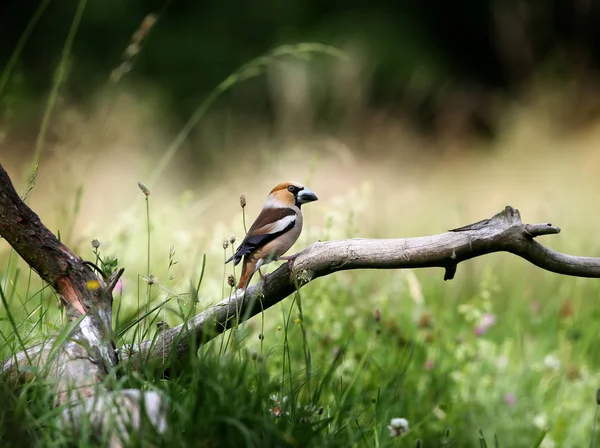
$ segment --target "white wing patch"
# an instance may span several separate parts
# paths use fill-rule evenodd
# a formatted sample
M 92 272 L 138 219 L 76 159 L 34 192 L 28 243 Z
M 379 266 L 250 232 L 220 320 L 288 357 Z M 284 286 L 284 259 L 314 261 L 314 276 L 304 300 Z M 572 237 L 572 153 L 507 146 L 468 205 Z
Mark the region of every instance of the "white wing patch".
M 289 215 L 273 223 L 270 227 L 267 232 L 264 233 L 269 234 L 271 234 L 280 232 L 287 228 L 289 226 L 295 223 L 296 219 L 296 215 Z

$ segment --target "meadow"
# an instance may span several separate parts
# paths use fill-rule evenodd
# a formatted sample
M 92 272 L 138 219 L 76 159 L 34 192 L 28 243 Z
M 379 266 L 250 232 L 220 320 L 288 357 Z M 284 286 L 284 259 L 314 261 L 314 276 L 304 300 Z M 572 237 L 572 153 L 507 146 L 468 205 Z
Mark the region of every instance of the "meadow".
M 484 256 L 459 265 L 455 280 L 444 282 L 441 268 L 410 271 L 347 271 L 318 279 L 281 303 L 203 346 L 192 364 L 165 377 L 151 371 L 127 371 L 113 386 L 160 391 L 170 402 L 167 431 L 160 435 L 148 428 L 144 443 L 159 446 L 452 446 L 569 447 L 594 445 L 600 357 L 596 349 L 599 289 L 597 280 L 565 277 L 546 272 L 508 253 Z M 232 293 L 226 279 L 233 267 L 222 264 L 245 233 L 239 195 L 246 196 L 245 222 L 252 222 L 272 185 L 289 178 L 301 181 L 318 194 L 319 201 L 305 208 L 305 230 L 292 251 L 304 249 L 313 241 L 362 237 L 408 237 L 438 233 L 491 216 L 508 204 L 520 209 L 525 223 L 550 222 L 561 227 L 562 233 L 539 240 L 552 249 L 578 255 L 599 256 L 600 240 L 595 227 L 599 125 L 568 133 L 557 128 L 543 101 L 512 107 L 494 144 L 458 140 L 434 151 L 391 117 L 372 119 L 362 137 L 367 153 L 356 153 L 341 140 L 319 134 L 275 141 L 258 124 L 219 146 L 236 147 L 237 155 L 224 151 L 212 166 L 187 169 L 178 159 L 150 188 L 148 203 L 136 184 L 150 178 L 158 153 L 147 146 L 163 144 L 166 134 L 158 134 L 143 99 L 128 95 L 107 119 L 101 97 L 97 114 L 66 107 L 57 117 L 58 142 L 41 157 L 35 185 L 28 194 L 31 207 L 77 254 L 92 261 L 115 259 L 127 270 L 117 292 L 114 309 L 120 347 L 155 333 L 158 320 L 172 326 Z M 25 345 L 56 333 L 65 319 L 56 297 L 4 242 L 0 241 L 0 284 L 4 296 L 0 314 L 0 356 L 4 359 Z M 3 385 L 0 436 L 4 446 L 91 446 L 94 434 L 85 428 L 75 440 L 55 424 L 60 409 L 52 407 L 50 387 L 40 378 L 16 390 Z M 30 159 L 7 149 L 1 160 L 20 192 L 28 192 Z M 157 311 L 138 322 L 136 318 L 159 304 Z
M 232 293 L 227 276 L 240 273 L 225 263 L 274 184 L 287 180 L 301 181 L 319 196 L 319 201 L 305 208 L 305 231 L 291 252 L 301 250 L 317 240 L 408 237 L 434 234 L 487 218 L 509 205 L 519 208 L 525 223 L 553 222 L 563 233 L 539 240 L 553 249 L 577 255 L 600 256 L 600 238 L 596 229 L 600 122 L 570 130 L 560 125 L 568 105 L 552 85 L 532 86 L 530 95 L 503 107 L 497 138 L 486 143 L 462 134 L 439 140 L 424 137 L 393 112 L 367 109 L 361 68 L 344 62 L 335 75 L 312 80 L 323 91 L 333 90 L 346 127 L 333 133 L 317 121 L 317 107 L 309 103 L 313 65 L 295 62 L 282 76 L 270 66 L 275 58 L 313 52 L 341 56 L 328 46 L 282 47 L 243 66 L 204 99 L 182 129 L 175 129 L 156 86 L 113 84 L 73 104 L 59 89 L 68 79 L 69 54 L 84 7 L 79 3 L 40 123 L 17 126 L 18 139 L 6 139 L 14 129 L 0 129 L 0 161 L 35 212 L 78 256 L 106 267 L 127 269 L 115 292 L 114 321 L 119 348 L 153 336 L 161 325 L 174 326 Z M 189 365 L 164 372 L 130 368 L 107 379 L 112 388 L 138 388 L 163 393 L 170 405 L 167 430 L 161 434 L 149 426 L 132 445 L 150 446 L 255 447 L 425 446 L 578 447 L 596 444 L 600 355 L 596 349 L 600 293 L 597 280 L 565 277 L 543 271 L 512 255 L 500 252 L 460 264 L 455 280 L 444 282 L 442 269 L 340 272 L 310 283 L 293 296 L 204 345 Z M 0 239 L 0 359 L 7 359 L 24 347 L 57 334 L 66 320 L 57 295 Z M 42 376 L 18 387 L 1 382 L 0 439 L 2 446 L 96 446 L 98 435 L 85 423 L 76 437 L 67 433 L 57 424 L 61 409 L 52 405 L 52 386 Z M 275 116 L 273 126 L 251 115 L 210 108 L 223 92 L 264 73 L 272 87 Z M 18 47 L 0 77 L 0 92 L 7 86 L 18 57 Z M 147 184 L 151 193 L 145 197 L 136 183 Z M 238 202 L 242 193 L 248 204 L 243 211 Z

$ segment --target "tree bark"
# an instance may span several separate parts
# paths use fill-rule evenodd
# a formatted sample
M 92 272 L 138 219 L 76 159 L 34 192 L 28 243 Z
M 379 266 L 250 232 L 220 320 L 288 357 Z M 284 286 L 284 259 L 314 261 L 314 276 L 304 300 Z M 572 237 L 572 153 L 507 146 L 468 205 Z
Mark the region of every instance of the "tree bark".
M 118 360 L 112 328 L 112 290 L 124 269 L 117 270 L 109 279 L 98 275 L 44 226 L 37 215 L 21 200 L 4 168 L 0 164 L 0 234 L 39 275 L 57 291 L 66 309 L 69 321 L 68 335 L 60 347 L 54 347 L 54 340 L 17 354 L 4 363 L 4 372 L 8 369 L 14 378 L 22 378 L 19 368 L 25 365 L 36 368 L 37 373 L 57 382 L 56 405 L 67 405 L 63 414 L 62 424 L 76 430 L 81 424 L 82 417 L 91 418 L 97 428 L 112 431 L 110 436 L 111 446 L 120 446 L 120 440 L 125 434 L 116 432 L 106 426 L 115 403 L 120 404 L 117 411 L 124 414 L 118 416 L 117 423 L 124 427 L 134 422 L 127 415 L 139 415 L 141 400 L 125 399 L 124 392 L 110 395 L 106 392 L 103 382 L 108 372 L 118 365 Z M 26 369 L 27 374 L 31 375 L 31 369 Z M 141 394 L 131 394 L 139 398 Z
M 63 404 L 71 400 L 70 391 L 76 390 L 83 395 L 91 396 L 95 385 L 101 382 L 108 370 L 117 365 L 117 359 L 112 331 L 112 293 L 107 287 L 107 279 L 98 276 L 78 257 L 41 223 L 40 219 L 20 198 L 14 188 L 7 173 L 0 164 L 0 234 L 39 275 L 58 292 L 71 322 L 75 323 L 70 336 L 56 357 L 56 377 L 59 381 L 58 388 L 58 403 Z M 121 275 L 123 271 L 119 271 L 112 280 Z

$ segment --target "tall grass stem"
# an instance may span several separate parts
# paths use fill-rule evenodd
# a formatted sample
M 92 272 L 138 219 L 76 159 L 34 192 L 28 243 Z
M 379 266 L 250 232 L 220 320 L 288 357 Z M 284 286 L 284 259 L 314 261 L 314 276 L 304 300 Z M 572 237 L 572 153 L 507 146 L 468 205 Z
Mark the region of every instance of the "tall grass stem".
M 87 0 L 79 0 L 65 43 L 62 50 L 61 59 L 56 71 L 49 96 L 44 111 L 40 128 L 36 140 L 34 156 L 32 164 L 31 172 L 34 171 L 39 163 L 50 121 L 51 116 L 57 101 L 59 90 L 66 76 L 68 61 L 71 51 L 87 2 Z

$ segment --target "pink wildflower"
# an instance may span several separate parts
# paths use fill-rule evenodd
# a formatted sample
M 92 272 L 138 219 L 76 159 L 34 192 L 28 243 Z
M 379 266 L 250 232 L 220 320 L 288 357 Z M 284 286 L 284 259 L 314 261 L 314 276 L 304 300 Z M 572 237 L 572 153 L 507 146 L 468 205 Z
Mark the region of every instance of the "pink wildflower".
M 474 329 L 475 335 L 479 337 L 485 334 L 489 327 L 493 326 L 496 322 L 496 316 L 490 313 L 485 313 L 483 316 L 479 324 Z
M 481 324 L 488 328 L 492 326 L 496 323 L 496 316 L 490 313 L 487 313 L 483 316 Z
M 512 407 L 516 405 L 516 397 L 514 393 L 510 392 L 505 394 L 504 399 L 505 404 L 509 406 L 510 407 Z
M 289 412 L 283 410 L 283 405 L 285 405 L 289 397 L 285 396 L 280 401 L 279 396 L 275 394 L 271 396 L 271 400 L 275 403 L 274 404 L 273 408 L 269 409 L 269 410 L 274 417 L 278 417 L 282 415 L 289 415 Z

